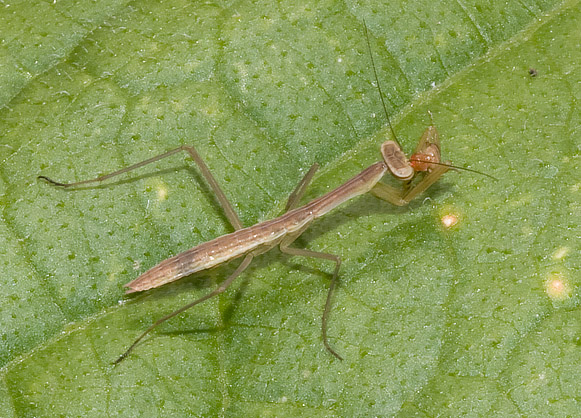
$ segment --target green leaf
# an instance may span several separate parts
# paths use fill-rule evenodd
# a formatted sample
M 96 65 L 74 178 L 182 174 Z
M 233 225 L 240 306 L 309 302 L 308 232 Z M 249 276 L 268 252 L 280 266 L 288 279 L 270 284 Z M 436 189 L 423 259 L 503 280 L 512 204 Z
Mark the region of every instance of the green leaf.
M 579 278 L 581 116 L 576 105 L 581 97 L 580 2 L 490 2 L 458 3 L 224 2 L 197 4 L 185 2 L 60 2 L 6 3 L 0 12 L 0 204 L 0 232 L 1 408 L 5 416 L 290 416 L 294 417 L 411 416 L 578 416 L 581 409 Z M 310 200 L 337 186 L 380 158 L 378 147 L 388 136 L 362 24 L 366 21 L 380 83 L 400 142 L 410 152 L 430 120 L 430 110 L 441 135 L 443 159 L 496 176 L 498 181 L 467 172 L 451 172 L 407 207 L 397 208 L 368 195 L 349 202 L 312 225 L 294 245 L 341 256 L 342 266 L 328 329 L 331 344 L 346 360 L 338 361 L 323 348 L 319 325 L 333 263 L 270 252 L 260 257 L 227 292 L 161 325 L 116 367 L 111 364 L 152 322 L 211 291 L 235 268 L 237 261 L 142 294 L 124 296 L 122 286 L 169 256 L 233 230 L 191 160 L 177 156 L 103 184 L 64 191 L 36 179 L 41 174 L 66 182 L 96 177 L 187 143 L 196 146 L 247 226 L 278 215 L 296 184 L 314 161 L 322 166 L 306 196 Z M 440 220 L 451 213 L 459 224 L 446 228 Z

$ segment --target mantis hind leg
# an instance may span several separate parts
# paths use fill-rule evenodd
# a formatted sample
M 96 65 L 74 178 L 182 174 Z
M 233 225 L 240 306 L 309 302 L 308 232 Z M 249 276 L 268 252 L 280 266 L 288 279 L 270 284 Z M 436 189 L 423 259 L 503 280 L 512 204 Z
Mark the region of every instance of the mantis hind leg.
M 194 160 L 208 184 L 210 185 L 232 226 L 237 230 L 244 228 L 238 216 L 216 180 L 203 160 L 193 146 L 184 145 L 140 162 L 108 174 L 91 179 L 70 183 L 61 183 L 45 176 L 38 176 L 39 179 L 42 179 L 55 186 L 66 188 L 71 188 L 93 183 L 98 183 L 158 161 L 183 151 L 187 152 Z
M 244 259 L 236 269 L 220 286 L 210 293 L 180 308 L 161 318 L 155 322 L 142 333 L 133 343 L 114 363 L 115 364 L 119 363 L 128 356 L 142 339 L 154 329 L 161 324 L 170 319 L 195 306 L 224 292 L 234 281 L 250 264 L 254 256 L 252 253 L 246 255 Z

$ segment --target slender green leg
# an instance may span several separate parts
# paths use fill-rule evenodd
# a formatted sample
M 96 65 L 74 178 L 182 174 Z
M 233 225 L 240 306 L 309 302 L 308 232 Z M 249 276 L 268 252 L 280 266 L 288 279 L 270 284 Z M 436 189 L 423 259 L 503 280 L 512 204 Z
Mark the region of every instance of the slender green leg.
M 419 182 L 408 190 L 404 188 L 403 190 L 378 182 L 371 191 L 372 194 L 381 199 L 398 206 L 405 206 L 413 199 L 432 185 L 445 173 L 450 170 L 450 167 L 443 165 L 437 165 Z
M 446 165 L 436 165 L 428 174 L 424 176 L 420 182 L 408 191 L 403 197 L 403 199 L 407 204 L 417 196 L 427 189 L 438 180 L 445 173 L 450 170 L 450 167 Z
M 402 199 L 402 190 L 388 185 L 380 181 L 381 182 L 376 183 L 370 192 L 375 196 L 392 204 L 398 206 L 404 206 L 408 203 Z

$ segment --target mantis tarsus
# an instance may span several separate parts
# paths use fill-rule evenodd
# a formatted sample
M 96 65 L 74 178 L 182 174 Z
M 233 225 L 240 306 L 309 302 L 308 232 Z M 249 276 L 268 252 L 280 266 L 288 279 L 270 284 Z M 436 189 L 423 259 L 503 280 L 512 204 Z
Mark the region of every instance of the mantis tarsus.
M 299 202 L 319 166 L 315 163 L 299 183 L 289 198 L 283 215 L 244 229 L 241 221 L 210 171 L 194 147 L 185 145 L 101 177 L 72 183 L 59 183 L 45 176 L 38 176 L 56 186 L 67 188 L 103 181 L 163 159 L 183 151 L 191 156 L 215 194 L 235 232 L 228 234 L 198 245 L 184 252 L 163 261 L 126 285 L 129 293 L 152 289 L 177 280 L 196 272 L 205 270 L 239 257 L 245 257 L 233 273 L 215 290 L 158 320 L 145 330 L 114 363 L 122 361 L 148 333 L 162 323 L 192 307 L 225 291 L 232 283 L 250 264 L 254 257 L 278 246 L 283 253 L 295 256 L 313 257 L 334 262 L 335 267 L 329 288 L 322 318 L 322 336 L 325 348 L 338 359 L 343 359 L 329 344 L 327 336 L 327 322 L 330 310 L 332 294 L 336 286 L 341 260 L 337 255 L 289 247 L 308 227 L 315 220 L 339 205 L 354 197 L 370 191 L 377 197 L 395 205 L 404 206 L 429 187 L 451 168 L 458 168 L 441 162 L 438 132 L 432 123 L 423 134 L 412 157 L 408 159 L 397 142 L 388 118 L 388 122 L 395 140 L 385 141 L 381 146 L 382 160 L 370 166 L 334 190 L 300 207 Z M 404 184 L 400 189 L 382 183 L 380 179 L 388 172 Z M 371 54 L 374 72 L 382 102 L 383 98 Z M 419 181 L 413 181 L 417 174 L 421 174 Z M 371 50 L 367 36 L 370 55 Z

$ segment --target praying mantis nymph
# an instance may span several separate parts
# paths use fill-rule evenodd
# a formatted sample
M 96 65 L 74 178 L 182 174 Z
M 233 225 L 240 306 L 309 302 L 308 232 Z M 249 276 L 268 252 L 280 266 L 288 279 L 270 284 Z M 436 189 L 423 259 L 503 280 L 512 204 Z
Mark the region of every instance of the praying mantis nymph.
M 295 256 L 312 257 L 332 261 L 335 265 L 322 316 L 322 339 L 327 350 L 338 359 L 343 359 L 329 344 L 327 336 L 327 325 L 333 292 L 336 286 L 341 260 L 337 255 L 296 248 L 290 246 L 309 226 L 312 222 L 353 197 L 369 192 L 381 199 L 398 206 L 405 205 L 436 182 L 444 173 L 453 168 L 462 169 L 441 161 L 439 135 L 433 123 L 424 132 L 412 156 L 408 159 L 398 143 L 389 119 L 381 91 L 365 25 L 366 37 L 376 82 L 391 132 L 395 139 L 385 141 L 381 146 L 382 161 L 373 164 L 340 186 L 324 195 L 300 207 L 299 202 L 319 166 L 315 163 L 296 187 L 288 199 L 284 214 L 276 218 L 245 228 L 211 172 L 193 146 L 184 145 L 159 155 L 109 174 L 92 179 L 70 183 L 61 183 L 44 176 L 38 176 L 56 187 L 68 188 L 101 182 L 160 160 L 183 151 L 190 155 L 211 187 L 235 231 L 199 245 L 163 261 L 126 285 L 128 294 L 156 288 L 197 272 L 203 271 L 240 257 L 244 258 L 234 272 L 213 291 L 156 321 L 139 336 L 133 343 L 114 363 L 120 363 L 144 337 L 160 324 L 196 305 L 224 292 L 250 264 L 254 257 L 278 246 L 283 253 Z M 387 172 L 403 183 L 401 188 L 390 186 L 379 181 Z

